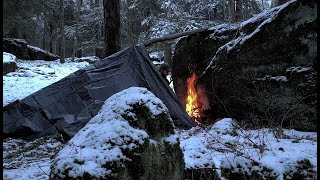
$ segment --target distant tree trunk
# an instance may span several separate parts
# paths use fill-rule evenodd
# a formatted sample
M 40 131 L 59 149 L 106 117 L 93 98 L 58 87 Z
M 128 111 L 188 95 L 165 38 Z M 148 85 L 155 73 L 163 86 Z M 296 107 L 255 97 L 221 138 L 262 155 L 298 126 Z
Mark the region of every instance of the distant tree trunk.
M 64 0 L 60 0 L 60 36 L 61 34 L 60 41 L 60 53 L 59 51 L 60 57 L 60 63 L 64 63 L 65 61 L 65 41 L 64 24 Z
M 222 8 L 223 8 L 222 12 L 223 20 L 224 20 L 228 19 L 226 17 L 226 6 L 227 8 L 226 4 L 226 0 L 222 0 Z
M 74 43 L 72 55 L 72 60 L 73 62 L 76 55 L 76 51 L 78 47 L 78 29 L 80 18 L 80 2 L 81 4 L 80 0 L 78 0 L 76 1 L 77 5 L 77 9 L 76 20 L 76 27 L 75 32 Z
M 236 0 L 229 0 L 229 7 L 228 5 L 229 9 L 229 22 L 231 23 L 235 22 L 235 2 L 234 1 Z
M 238 21 L 236 22 L 244 20 L 243 11 L 243 0 L 236 0 L 235 3 L 236 1 L 235 16 L 235 21 Z
M 104 21 L 105 27 L 104 32 L 105 30 L 104 36 L 105 48 L 106 54 L 104 55 L 108 56 L 115 53 L 120 50 L 120 0 L 105 0 L 103 1 L 104 11 Z
M 43 32 L 42 43 L 42 47 L 45 51 L 45 34 L 46 30 L 45 32 L 46 28 L 46 24 L 44 20 L 43 23 Z
M 53 37 L 52 39 L 53 28 L 52 24 L 49 24 L 50 37 L 49 40 L 49 50 L 52 54 L 53 52 L 53 46 L 52 41 Z

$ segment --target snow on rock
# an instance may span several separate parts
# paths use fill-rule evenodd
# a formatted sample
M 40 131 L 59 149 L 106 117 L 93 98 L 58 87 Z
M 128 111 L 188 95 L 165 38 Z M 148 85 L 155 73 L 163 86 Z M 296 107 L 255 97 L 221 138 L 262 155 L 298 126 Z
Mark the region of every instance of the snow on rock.
M 41 49 L 41 48 L 29 45 L 27 45 L 28 55 L 31 60 L 38 60 L 53 61 L 58 59 L 60 57 L 56 55 L 51 53 L 48 51 Z
M 229 118 L 225 118 L 217 122 L 210 127 L 202 128 L 198 127 L 187 130 L 180 131 L 180 136 L 181 140 L 180 145 L 184 153 L 186 168 L 194 168 L 216 167 L 219 173 L 223 178 L 230 179 L 235 179 L 240 176 L 244 176 L 248 179 L 256 178 L 257 179 L 269 179 L 271 178 L 280 180 L 294 178 L 315 179 L 317 171 L 317 136 L 315 132 L 302 132 L 284 129 L 280 130 L 267 128 L 254 130 L 245 130 L 236 125 L 234 121 Z
M 212 131 L 214 131 L 218 133 L 225 133 L 223 134 L 231 133 L 236 129 L 238 125 L 237 124 L 233 119 L 229 118 L 225 118 L 215 123 L 212 127 Z
M 11 72 L 3 76 L 3 106 L 4 106 L 16 100 L 25 98 L 27 96 L 47 86 L 56 82 L 70 74 L 89 65 L 89 63 L 85 62 L 72 63 L 67 62 L 63 64 L 59 63 L 59 61 L 53 61 L 51 62 L 39 60 L 33 61 L 17 60 L 17 64 L 18 68 L 15 72 Z
M 15 61 L 17 60 L 16 56 L 13 55 L 13 54 L 5 52 L 3 52 L 3 63 L 17 62 Z
M 280 6 L 275 7 L 271 9 L 265 11 L 239 24 L 240 25 L 234 24 L 223 24 L 215 26 L 209 29 L 210 30 L 214 31 L 210 36 L 211 40 L 216 38 L 216 34 L 218 34 L 225 31 L 233 31 L 238 29 L 237 36 L 230 41 L 221 46 L 217 51 L 209 64 L 203 73 L 204 75 L 208 69 L 213 68 L 214 68 L 215 61 L 219 58 L 218 56 L 222 53 L 228 53 L 236 49 L 243 44 L 249 39 L 250 39 L 260 31 L 265 25 L 270 23 L 277 17 L 278 13 L 282 11 L 285 8 L 296 1 L 297 0 L 292 0 L 287 2 Z M 258 24 L 253 31 L 249 31 L 246 29 L 250 29 L 250 26 L 255 24 L 257 23 Z
M 27 45 L 27 47 L 33 49 L 35 51 L 39 51 L 44 53 L 48 53 L 48 51 L 46 51 L 38 47 L 33 46 L 29 45 Z M 53 54 L 52 53 L 52 55 L 53 55 Z
M 87 63 L 92 64 L 100 60 L 100 58 L 96 56 L 88 56 L 84 57 L 79 57 L 81 58 L 75 57 L 73 61 L 74 62 L 89 62 Z M 66 58 L 65 61 L 68 62 L 72 62 L 72 58 Z
M 7 74 L 8 73 L 13 72 L 15 71 L 17 67 L 16 63 L 17 57 L 12 54 L 4 52 L 3 53 L 3 75 Z
M 157 52 L 153 52 L 149 53 L 149 57 L 152 59 L 156 60 L 157 61 L 161 61 L 164 57 L 164 51 L 155 51 Z
M 274 80 L 272 81 L 280 81 L 287 82 L 288 80 L 286 76 L 276 76 L 272 77 L 271 75 L 267 75 L 261 78 L 255 78 L 255 80 L 260 81 L 266 81 L 266 80 L 270 81 Z
M 255 23 L 255 22 L 263 20 L 267 18 L 271 18 L 275 15 L 274 14 L 280 11 L 286 7 L 290 4 L 294 2 L 296 2 L 296 0 L 293 0 L 289 1 L 279 6 L 277 6 L 271 9 L 266 10 L 261 13 L 258 14 L 247 20 L 240 23 L 240 26 L 243 27 L 251 23 Z
M 132 168 L 141 168 L 141 172 L 137 171 L 140 176 L 145 176 L 149 173 L 155 173 L 148 169 L 156 167 L 160 165 L 159 169 L 168 170 L 168 168 L 179 168 L 178 163 L 182 162 L 182 153 L 179 147 L 178 135 L 174 131 L 173 121 L 168 114 L 168 110 L 161 100 L 156 97 L 145 88 L 132 87 L 115 94 L 106 100 L 99 113 L 88 122 L 68 143 L 58 154 L 54 159 L 51 174 L 51 178 L 65 179 L 85 177 L 98 178 L 111 178 L 116 179 L 125 176 L 132 176 L 132 174 L 125 174 L 132 171 Z M 170 152 L 181 153 L 181 162 L 178 158 L 171 161 L 165 162 L 166 156 L 162 155 L 163 159 L 152 160 L 160 155 L 161 151 L 166 152 L 167 146 L 170 146 Z M 176 177 L 179 171 L 167 174 L 162 177 Z M 161 149 L 155 150 L 154 144 Z M 132 167 L 130 164 L 134 163 L 136 167 Z M 172 147 L 178 148 L 172 151 Z M 166 166 L 171 163 L 174 166 Z M 183 169 L 182 163 L 180 163 L 181 169 Z M 149 143 L 149 138 L 153 140 Z
M 305 67 L 301 66 L 292 66 L 294 67 L 290 67 L 285 70 L 288 72 L 299 73 L 308 71 L 312 70 L 312 66 Z

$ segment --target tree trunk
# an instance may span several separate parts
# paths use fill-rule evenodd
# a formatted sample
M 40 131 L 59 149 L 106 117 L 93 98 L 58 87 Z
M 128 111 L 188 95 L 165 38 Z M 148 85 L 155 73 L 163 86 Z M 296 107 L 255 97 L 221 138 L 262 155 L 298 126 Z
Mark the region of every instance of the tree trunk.
M 46 30 L 45 32 L 46 28 L 46 24 L 44 19 L 43 22 L 43 31 L 42 44 L 42 49 L 45 50 L 45 34 Z
M 104 11 L 104 18 L 105 30 L 104 28 L 105 34 L 104 32 L 105 37 L 104 37 L 106 56 L 108 56 L 117 52 L 120 50 L 120 0 L 105 0 L 103 1 Z
M 64 24 L 64 0 L 60 0 L 60 36 L 61 34 L 60 43 L 61 41 L 60 46 L 60 63 L 64 63 L 65 61 L 65 41 Z
M 52 35 L 53 31 L 53 27 L 52 24 L 49 24 L 50 37 L 49 40 L 50 41 L 49 44 L 49 50 L 52 54 L 53 52 L 53 48 L 52 39 L 53 39 Z
M 235 5 L 234 7 L 235 3 L 234 0 L 229 0 L 229 23 L 231 23 L 235 22 Z
M 238 0 L 236 1 L 235 16 L 235 21 L 238 21 L 236 22 L 244 20 L 243 13 L 243 0 Z
M 72 61 L 74 61 L 76 55 L 76 51 L 78 47 L 78 30 L 80 19 L 80 2 L 81 4 L 80 0 L 78 0 L 76 1 L 77 5 L 77 10 L 76 19 L 77 17 L 76 22 L 76 27 L 75 32 L 74 43 L 72 55 Z

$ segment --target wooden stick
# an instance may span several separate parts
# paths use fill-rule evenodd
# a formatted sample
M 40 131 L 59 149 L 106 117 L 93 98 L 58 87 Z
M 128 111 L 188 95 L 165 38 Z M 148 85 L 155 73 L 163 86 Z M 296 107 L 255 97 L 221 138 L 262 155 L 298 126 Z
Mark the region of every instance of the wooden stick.
M 189 31 L 177 33 L 161 37 L 152 39 L 143 43 L 146 47 L 152 45 L 152 44 L 164 41 L 178 38 L 184 36 L 193 34 L 201 32 L 204 32 L 208 30 L 208 28 L 199 28 L 201 29 L 197 29 Z

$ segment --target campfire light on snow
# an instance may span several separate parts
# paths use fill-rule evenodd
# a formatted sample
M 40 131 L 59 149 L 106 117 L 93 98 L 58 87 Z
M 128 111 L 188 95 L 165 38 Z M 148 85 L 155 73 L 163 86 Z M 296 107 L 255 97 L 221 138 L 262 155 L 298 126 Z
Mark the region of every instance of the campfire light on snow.
M 202 92 L 202 90 L 197 92 L 197 90 L 195 86 L 196 80 L 196 75 L 194 72 L 191 77 L 187 79 L 187 95 L 186 106 L 186 110 L 188 114 L 197 124 L 201 124 L 200 120 L 202 113 L 205 109 L 205 107 L 208 103 L 206 95 L 203 93 L 199 94 L 199 92 Z

